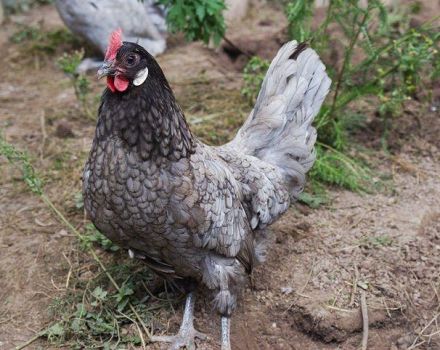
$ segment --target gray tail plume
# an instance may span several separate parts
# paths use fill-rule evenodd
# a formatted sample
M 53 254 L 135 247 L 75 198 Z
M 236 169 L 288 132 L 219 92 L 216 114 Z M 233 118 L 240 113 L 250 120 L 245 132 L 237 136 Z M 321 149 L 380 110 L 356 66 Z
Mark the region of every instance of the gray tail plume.
M 315 160 L 314 146 L 316 139 L 316 131 L 312 124 L 314 118 L 318 113 L 331 85 L 331 81 L 325 71 L 325 67 L 315 51 L 303 44 L 299 44 L 295 41 L 291 41 L 283 46 L 273 60 L 265 77 L 253 111 L 235 137 L 228 145 L 243 153 L 255 156 L 278 167 L 285 177 L 294 199 L 301 193 L 305 184 L 305 175 L 312 166 Z

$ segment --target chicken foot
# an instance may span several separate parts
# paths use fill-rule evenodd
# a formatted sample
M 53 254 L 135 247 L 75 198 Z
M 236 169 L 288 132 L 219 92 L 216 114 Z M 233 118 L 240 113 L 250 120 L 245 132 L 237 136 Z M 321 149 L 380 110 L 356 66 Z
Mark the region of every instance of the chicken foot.
M 230 339 L 230 317 L 224 316 L 222 316 L 221 321 L 221 350 L 231 350 Z
M 206 335 L 196 330 L 193 325 L 195 297 L 193 291 L 187 295 L 182 323 L 179 330 L 178 334 L 174 336 L 152 336 L 151 339 L 154 342 L 167 342 L 172 343 L 170 349 L 171 350 L 177 350 L 183 347 L 186 347 L 186 349 L 195 349 L 195 338 L 206 339 Z

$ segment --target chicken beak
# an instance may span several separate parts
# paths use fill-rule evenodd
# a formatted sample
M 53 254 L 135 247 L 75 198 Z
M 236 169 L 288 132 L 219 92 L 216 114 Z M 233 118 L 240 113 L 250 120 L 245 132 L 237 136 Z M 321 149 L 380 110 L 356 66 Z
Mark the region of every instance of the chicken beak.
M 99 80 L 100 79 L 106 76 L 114 74 L 113 61 L 104 61 L 104 62 L 97 72 L 97 76 Z

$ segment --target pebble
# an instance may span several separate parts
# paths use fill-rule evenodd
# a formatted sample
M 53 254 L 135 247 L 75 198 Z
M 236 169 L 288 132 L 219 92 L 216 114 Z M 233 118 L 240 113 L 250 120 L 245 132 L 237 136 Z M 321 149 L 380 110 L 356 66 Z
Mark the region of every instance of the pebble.
M 293 288 L 291 287 L 281 287 L 281 292 L 286 295 L 288 295 L 292 293 L 293 292 Z
M 75 136 L 70 125 L 70 124 L 65 121 L 60 120 L 57 124 L 55 133 L 57 137 L 62 138 L 71 138 Z

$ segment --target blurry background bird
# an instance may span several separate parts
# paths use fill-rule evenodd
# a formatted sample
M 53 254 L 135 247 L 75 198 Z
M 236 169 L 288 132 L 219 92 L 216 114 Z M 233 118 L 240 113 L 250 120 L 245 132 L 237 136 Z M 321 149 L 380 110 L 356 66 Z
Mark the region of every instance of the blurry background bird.
M 166 51 L 167 28 L 166 19 L 167 9 L 155 0 L 95 0 L 91 1 L 73 0 L 56 0 L 55 4 L 60 16 L 68 28 L 75 34 L 81 37 L 100 53 L 101 57 L 85 59 L 78 68 L 78 72 L 85 72 L 98 69 L 105 54 L 107 38 L 115 28 L 122 28 L 124 35 L 124 40 L 134 42 L 145 48 L 151 55 L 156 56 Z M 226 8 L 224 12 L 226 23 L 229 24 L 245 16 L 248 9 L 248 0 L 225 0 Z
M 124 33 L 124 40 L 135 42 L 147 49 L 153 56 L 163 53 L 166 48 L 166 40 L 167 30 L 165 17 L 166 13 L 164 7 L 158 4 L 153 0 L 145 0 L 142 2 L 138 0 L 101 0 L 97 1 L 67 0 L 56 0 L 55 2 L 58 12 L 68 28 L 75 34 L 80 36 L 93 46 L 100 53 L 102 58 L 105 54 L 107 39 L 111 33 L 115 28 L 121 28 Z M 83 62 L 77 70 L 83 72 L 97 68 L 102 64 L 102 60 L 87 58 Z
M 230 318 L 236 306 L 236 293 L 255 265 L 265 259 L 265 228 L 287 210 L 291 201 L 296 200 L 304 188 L 306 174 L 314 163 L 316 132 L 312 124 L 330 87 L 330 81 L 317 54 L 305 45 L 292 41 L 282 46 L 269 68 L 254 108 L 246 122 L 232 141 L 221 147 L 209 147 L 192 135 L 184 116 L 160 67 L 154 58 L 138 44 L 122 41 L 120 30 L 112 34 L 103 65 L 97 74 L 107 79 L 107 88 L 102 98 L 94 141 L 83 174 L 83 191 L 86 211 L 98 229 L 110 239 L 129 251 L 130 256 L 140 258 L 154 271 L 169 280 L 173 280 L 188 292 L 183 322 L 177 337 L 155 337 L 159 341 L 172 341 L 172 349 L 194 345 L 194 338 L 203 336 L 193 328 L 194 290 L 198 284 L 213 292 L 215 309 L 222 315 L 222 349 L 230 349 Z

